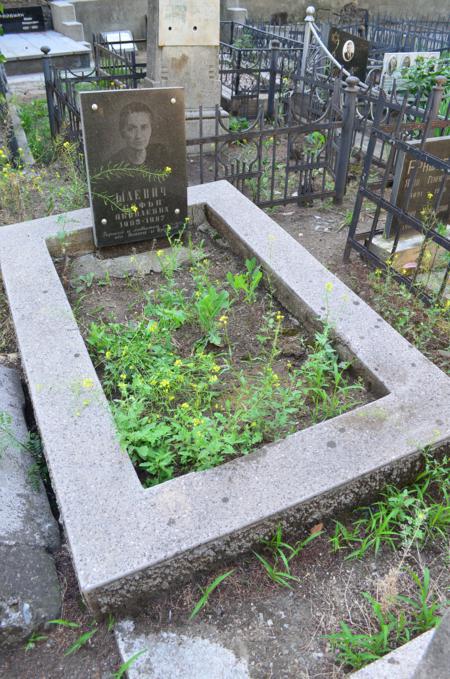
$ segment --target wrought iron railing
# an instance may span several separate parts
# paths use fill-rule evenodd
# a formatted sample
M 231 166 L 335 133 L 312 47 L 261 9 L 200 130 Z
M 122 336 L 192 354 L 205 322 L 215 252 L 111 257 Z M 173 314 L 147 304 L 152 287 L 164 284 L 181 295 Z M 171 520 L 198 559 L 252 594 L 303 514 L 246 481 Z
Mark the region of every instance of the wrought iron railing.
M 357 197 L 348 236 L 345 258 L 349 259 L 350 251 L 355 250 L 380 271 L 385 271 L 412 290 L 426 302 L 431 303 L 450 298 L 450 232 L 449 228 L 450 164 L 448 157 L 450 118 L 448 108 L 445 116 L 437 115 L 442 100 L 443 82 L 440 78 L 432 93 L 424 110 L 410 105 L 406 96 L 400 105 L 382 93 L 378 96 Z M 385 150 L 384 173 L 374 172 L 377 166 L 377 150 L 381 145 Z M 365 211 L 365 219 L 362 218 L 363 206 L 372 208 Z M 371 223 L 367 221 L 367 214 L 371 214 Z

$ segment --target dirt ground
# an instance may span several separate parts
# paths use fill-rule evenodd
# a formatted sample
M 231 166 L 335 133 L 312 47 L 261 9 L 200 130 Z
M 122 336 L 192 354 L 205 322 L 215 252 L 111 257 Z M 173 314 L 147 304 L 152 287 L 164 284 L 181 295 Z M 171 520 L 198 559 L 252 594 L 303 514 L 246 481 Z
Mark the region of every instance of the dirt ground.
M 448 544 L 438 542 L 420 552 L 410 550 L 407 555 L 382 549 L 376 558 L 371 556 L 359 561 L 346 561 L 340 553 L 332 553 L 328 540 L 332 530 L 332 523 L 324 525 L 325 532 L 306 547 L 292 571 L 300 578 L 291 591 L 279 587 L 269 580 L 256 558 L 248 554 L 227 567 L 237 569 L 211 596 L 207 606 L 193 622 L 188 621 L 189 614 L 201 594 L 200 589 L 225 570 L 224 566 L 208 574 L 194 575 L 192 583 L 171 593 L 160 601 L 143 605 L 141 624 L 148 630 L 167 630 L 213 637 L 247 659 L 252 679 L 335 679 L 345 674 L 334 662 L 335 656 L 324 635 L 337 631 L 339 620 L 347 620 L 366 632 L 372 627 L 361 594 L 366 591 L 386 599 L 393 593 L 411 591 L 411 582 L 405 573 L 398 574 L 397 567 L 409 565 L 417 572 L 426 565 L 430 568 L 436 592 L 443 602 L 450 582 L 448 566 Z M 37 642 L 33 649 L 15 648 L 0 658 L 0 676 L 15 679 L 110 679 L 120 663 L 113 636 L 105 623 L 100 624 L 91 641 L 75 653 L 65 656 L 65 652 L 81 633 L 91 629 L 94 622 L 81 601 L 66 546 L 57 555 L 57 565 L 64 597 L 61 617 L 81 624 L 79 630 L 59 627 L 42 631 L 47 638 Z M 270 212 L 271 216 L 318 259 L 370 302 L 372 292 L 367 283 L 367 267 L 357 256 L 353 255 L 348 266 L 341 261 L 347 231 L 343 225 L 347 212 L 353 208 L 355 186 L 351 186 L 343 206 L 317 205 L 313 207 L 286 206 Z M 9 332 L 4 335 L 1 350 L 3 354 L 16 351 L 14 341 Z M 311 528 L 300 526 L 298 538 Z

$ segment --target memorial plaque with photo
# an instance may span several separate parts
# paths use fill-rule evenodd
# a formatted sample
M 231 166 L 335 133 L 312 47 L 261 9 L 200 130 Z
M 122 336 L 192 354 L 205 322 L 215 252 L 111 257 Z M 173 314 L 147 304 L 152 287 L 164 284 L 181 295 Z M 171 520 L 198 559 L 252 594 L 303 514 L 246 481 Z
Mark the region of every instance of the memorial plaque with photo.
M 384 90 L 391 91 L 395 80 L 397 89 L 404 87 L 404 74 L 405 70 L 415 65 L 418 58 L 426 60 L 435 59 L 439 58 L 439 52 L 406 52 L 404 53 L 385 53 L 384 55 L 381 76 Z
M 328 38 L 328 49 L 334 57 L 344 68 L 363 82 L 365 81 L 369 51 L 369 41 L 335 27 L 331 27 Z
M 439 205 L 436 211 L 436 216 L 447 224 L 450 219 L 450 175 L 445 176 L 442 169 L 436 168 L 425 162 L 414 158 L 406 152 L 399 152 L 395 171 L 392 191 L 391 202 L 411 216 L 420 219 L 420 213 L 426 205 L 434 205 L 434 200 L 439 194 L 444 180 L 444 186 Z M 423 150 L 443 160 L 450 161 L 450 136 L 428 138 L 424 143 Z M 385 237 L 389 238 L 395 235 L 399 222 L 395 216 L 388 215 L 385 230 Z M 407 206 L 406 201 L 409 188 L 409 182 L 414 179 L 412 189 Z M 402 233 L 406 233 L 412 230 L 408 225 L 402 224 L 400 228 Z M 410 141 L 410 146 L 417 146 L 421 141 Z M 433 198 L 430 202 L 428 194 L 433 194 Z M 413 178 L 413 172 L 416 167 L 416 172 Z
M 99 247 L 135 242 L 165 236 L 169 224 L 173 233 L 180 228 L 187 215 L 187 192 L 184 94 L 183 88 L 154 88 L 148 89 L 82 92 L 80 96 L 84 144 L 90 199 L 93 215 L 95 244 Z

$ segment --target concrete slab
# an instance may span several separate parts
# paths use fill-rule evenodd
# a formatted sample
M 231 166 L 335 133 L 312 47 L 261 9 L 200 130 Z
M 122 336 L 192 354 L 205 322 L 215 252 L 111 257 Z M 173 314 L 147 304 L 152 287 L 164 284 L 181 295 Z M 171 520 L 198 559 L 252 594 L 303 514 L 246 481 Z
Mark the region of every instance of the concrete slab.
M 123 662 L 127 661 L 138 653 L 142 652 L 127 672 L 128 679 L 197 679 L 251 679 L 246 661 L 237 657 L 231 650 L 200 636 L 190 636 L 166 632 L 144 635 L 134 630 L 134 623 L 129 619 L 116 625 L 115 636 Z
M 435 631 L 424 653 L 421 658 L 412 679 L 442 679 L 450 674 L 450 609 L 448 609 L 439 626 Z
M 19 34 L 5 34 L 0 37 L 0 50 L 5 57 L 7 61 L 14 60 L 24 60 L 37 58 L 41 58 L 42 54 L 40 50 L 42 46 L 46 45 L 51 48 L 51 56 L 60 56 L 77 54 L 78 55 L 90 54 L 90 47 L 83 42 L 77 42 L 55 31 L 44 31 L 40 32 Z
M 104 279 L 106 275 L 118 278 L 123 278 L 133 274 L 145 275 L 151 272 L 162 272 L 162 262 L 156 251 L 136 253 L 136 254 L 104 259 L 97 257 L 91 253 L 79 257 L 73 262 L 70 272 L 71 284 L 76 285 L 79 281 L 79 277 L 93 274 L 94 279 Z M 190 252 L 187 248 L 180 248 L 175 252 L 176 259 L 179 265 L 189 260 Z
M 0 366 L 0 576 L 0 646 L 21 642 L 46 621 L 58 615 L 60 608 L 60 597 L 58 579 L 53 559 L 47 550 L 53 550 L 59 547 L 59 530 L 51 511 L 42 484 L 36 482 L 31 485 L 29 473 L 33 460 L 21 443 L 27 443 L 28 433 L 23 416 L 24 396 L 17 371 Z
M 0 544 L 1 581 L 0 588 L 0 647 L 13 645 L 22 642 L 29 637 L 32 632 L 41 627 L 49 620 L 58 618 L 61 610 L 61 600 L 57 574 L 53 559 L 45 550 L 24 545 L 5 546 Z
M 359 502 L 390 481 L 398 482 L 415 467 L 423 446 L 436 447 L 450 440 L 450 379 L 420 353 L 261 210 L 225 181 L 189 188 L 192 221 L 198 225 L 206 217 L 239 254 L 256 257 L 270 275 L 278 298 L 293 315 L 310 323 L 327 317 L 333 324 L 342 356 L 352 357 L 354 363 L 381 396 L 379 400 L 295 434 L 254 453 L 211 470 L 186 475 L 150 489 L 143 489 L 128 457 L 120 450 L 109 407 L 50 256 L 58 250 L 59 220 L 57 216 L 2 228 L 0 232 L 0 266 L 13 317 L 22 359 L 56 494 L 68 537 L 81 592 L 94 613 L 141 606 L 145 595 L 156 594 L 216 561 L 245 551 L 280 524 L 287 527 L 317 520 Z M 68 252 L 93 251 L 89 209 L 67 214 Z
M 5 413 L 11 417 L 11 422 L 4 425 L 9 433 L 0 438 L 0 545 L 27 545 L 31 547 L 42 547 L 53 551 L 59 547 L 60 542 L 58 526 L 51 512 L 45 492 L 41 483 L 37 485 L 30 483 L 30 469 L 34 462 L 30 455 L 19 443 L 27 444 L 28 432 L 23 416 L 24 398 L 18 372 L 0 365 L 0 413 Z M 16 438 L 13 440 L 8 434 Z
M 379 660 L 368 665 L 364 668 L 352 674 L 352 679 L 411 679 L 432 638 L 433 630 L 423 634 L 392 652 L 388 654 Z M 439 679 L 445 679 L 442 675 Z

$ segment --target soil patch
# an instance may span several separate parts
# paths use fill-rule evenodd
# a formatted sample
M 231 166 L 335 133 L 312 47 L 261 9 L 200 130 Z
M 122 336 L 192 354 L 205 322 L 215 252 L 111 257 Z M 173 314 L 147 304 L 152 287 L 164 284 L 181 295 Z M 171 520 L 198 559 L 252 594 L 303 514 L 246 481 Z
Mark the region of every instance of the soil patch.
M 270 280 L 249 292 L 251 281 L 261 276 L 254 260 L 241 261 L 209 225 L 203 225 L 198 229 L 190 228 L 184 237 L 190 248 L 191 263 L 172 269 L 178 246 L 157 251 L 164 271 L 141 275 L 128 275 L 121 270 L 119 279 L 110 274 L 102 281 L 86 274 L 74 279 L 71 270 L 77 264 L 66 259 L 58 264 L 59 271 L 107 395 L 111 399 L 121 441 L 130 454 L 144 483 L 157 483 L 189 471 L 209 468 L 247 452 L 255 446 L 275 440 L 373 399 L 332 348 L 328 325 L 314 338 L 302 324 L 283 309 L 270 292 Z M 181 458 L 170 452 L 175 444 L 183 450 Z M 248 287 L 247 292 L 234 288 L 238 283 Z M 130 252 L 130 265 L 137 257 Z M 164 463 L 156 461 L 164 453 Z

